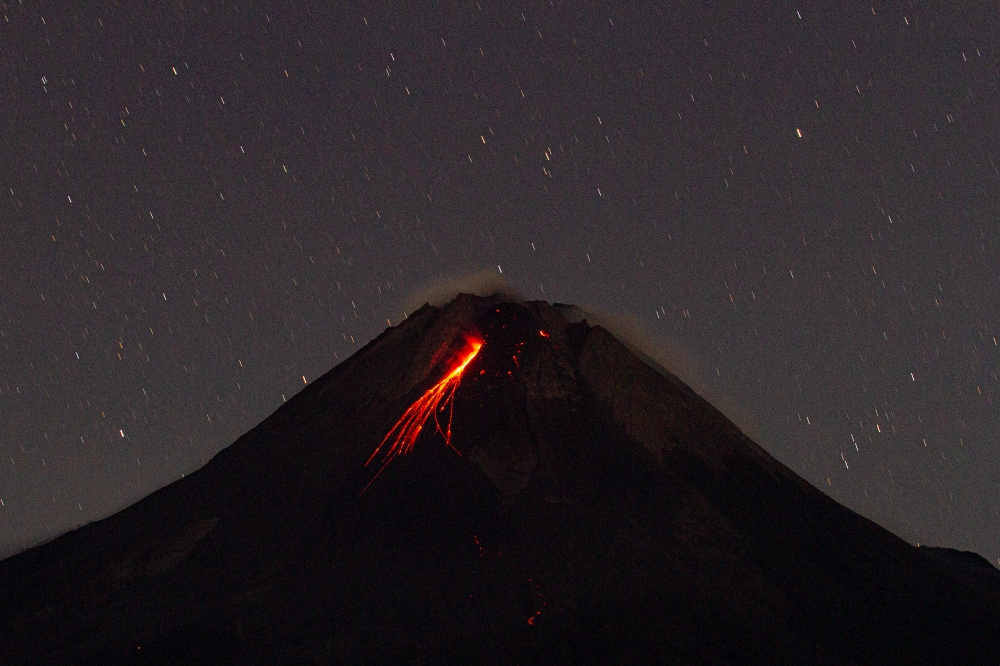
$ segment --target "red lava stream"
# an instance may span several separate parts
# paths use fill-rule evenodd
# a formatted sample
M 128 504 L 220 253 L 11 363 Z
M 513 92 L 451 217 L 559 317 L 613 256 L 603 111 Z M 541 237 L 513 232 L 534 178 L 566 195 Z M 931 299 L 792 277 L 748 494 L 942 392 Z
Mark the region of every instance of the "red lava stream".
M 454 409 L 454 395 L 461 381 L 462 373 L 469 363 L 475 358 L 483 344 L 481 340 L 469 340 L 470 349 L 456 366 L 444 377 L 429 389 L 408 408 L 378 446 L 365 464 L 366 468 L 375 459 L 391 439 L 391 445 L 385 453 L 378 471 L 361 492 L 362 496 L 374 481 L 396 456 L 408 454 L 413 448 L 419 435 L 429 418 L 433 415 L 437 432 L 441 432 L 447 446 L 458 452 L 451 444 L 451 428 Z M 450 409 L 446 427 L 442 429 L 439 416 L 446 408 Z

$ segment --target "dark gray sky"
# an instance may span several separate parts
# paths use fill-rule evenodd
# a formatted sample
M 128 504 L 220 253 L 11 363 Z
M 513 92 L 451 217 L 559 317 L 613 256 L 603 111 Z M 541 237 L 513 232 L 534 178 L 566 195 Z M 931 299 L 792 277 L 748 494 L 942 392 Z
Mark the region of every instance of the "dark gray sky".
M 531 298 L 574 303 L 636 319 L 657 340 L 686 359 L 681 373 L 785 464 L 836 499 L 913 542 L 972 549 L 1000 563 L 998 216 L 1000 173 L 997 10 L 982 2 L 940 9 L 828 2 L 727 5 L 704 3 L 455 3 L 432 9 L 419 4 L 185 2 L 102 7 L 18 0 L 0 3 L 0 453 L 0 554 L 10 552 L 114 511 L 197 468 L 291 396 L 405 314 L 407 298 L 431 281 L 494 271 Z

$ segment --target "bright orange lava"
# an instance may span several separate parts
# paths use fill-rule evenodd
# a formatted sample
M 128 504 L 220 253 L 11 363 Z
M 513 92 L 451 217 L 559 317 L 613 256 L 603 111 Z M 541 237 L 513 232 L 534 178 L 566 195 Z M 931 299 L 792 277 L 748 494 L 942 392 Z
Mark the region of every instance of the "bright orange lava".
M 470 340 L 471 349 L 456 367 L 427 391 L 408 408 L 378 446 L 365 464 L 366 468 L 372 462 L 387 443 L 392 440 L 391 445 L 385 453 L 378 471 L 361 492 L 362 495 L 394 458 L 411 452 L 418 437 L 428 419 L 433 415 L 436 426 L 436 432 L 441 432 L 447 446 L 454 448 L 451 444 L 451 429 L 454 406 L 454 395 L 460 383 L 462 373 L 468 364 L 475 358 L 483 344 L 481 340 Z M 443 430 L 437 415 L 449 407 L 447 426 Z

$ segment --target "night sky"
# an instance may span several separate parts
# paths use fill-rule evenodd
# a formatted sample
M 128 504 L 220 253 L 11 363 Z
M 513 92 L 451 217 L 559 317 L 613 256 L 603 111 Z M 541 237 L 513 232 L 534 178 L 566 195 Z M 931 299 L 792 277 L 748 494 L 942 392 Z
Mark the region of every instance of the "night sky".
M 7 0 L 0 7 L 0 550 L 4 555 L 113 512 L 197 468 L 309 383 L 407 314 L 415 295 L 435 281 L 496 274 L 529 298 L 573 303 L 634 320 L 679 362 L 675 370 L 781 461 L 827 494 L 910 541 L 977 551 L 1000 564 L 1000 268 L 1000 115 L 998 14 L 989 2 L 921 8 L 910 3 L 760 3 L 755 7 L 704 3 L 476 3 L 247 3 L 227 1 L 107 5 Z

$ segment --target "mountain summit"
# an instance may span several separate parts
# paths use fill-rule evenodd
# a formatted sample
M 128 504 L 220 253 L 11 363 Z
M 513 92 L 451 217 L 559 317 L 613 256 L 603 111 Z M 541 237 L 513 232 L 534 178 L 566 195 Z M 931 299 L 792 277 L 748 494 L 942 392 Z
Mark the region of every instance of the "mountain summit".
M 1000 664 L 1000 584 L 987 563 L 914 547 L 827 497 L 779 463 L 676 377 L 643 361 L 606 330 L 566 316 L 570 309 L 545 303 L 461 295 L 443 308 L 425 306 L 320 378 L 200 469 L 119 513 L 0 562 L 0 664 L 27 664 L 598 663 Z

